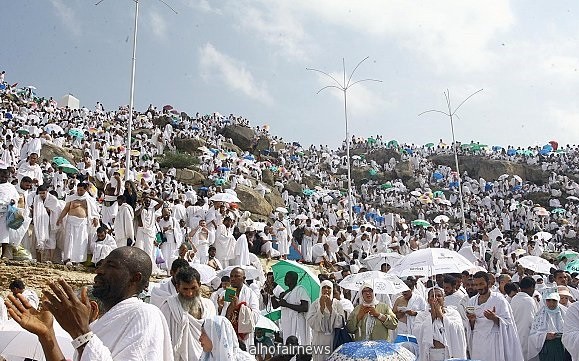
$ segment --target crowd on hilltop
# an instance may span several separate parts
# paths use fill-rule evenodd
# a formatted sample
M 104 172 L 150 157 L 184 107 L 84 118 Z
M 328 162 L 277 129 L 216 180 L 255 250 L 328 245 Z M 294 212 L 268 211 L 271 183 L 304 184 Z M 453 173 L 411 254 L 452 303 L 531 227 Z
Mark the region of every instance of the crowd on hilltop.
M 421 360 L 445 360 L 452 357 L 491 360 L 579 360 L 579 254 L 572 246 L 577 244 L 579 184 L 574 180 L 579 166 L 579 146 L 561 146 L 554 141 L 528 148 L 489 146 L 475 142 L 457 145 L 458 153 L 533 165 L 548 173 L 548 181 L 536 185 L 516 174 L 502 174 L 498 179 L 477 178 L 434 163 L 430 157 L 453 154 L 452 144 L 400 144 L 379 135 L 365 139 L 352 136 L 352 167 L 369 174 L 363 181 L 352 186 L 353 197 L 349 200 L 345 142 L 337 149 L 299 144 L 270 134 L 267 126 L 253 127 L 252 151 L 233 152 L 221 129 L 233 125 L 251 127 L 247 118 L 216 113 L 190 116 L 169 105 L 133 112 L 130 167 L 126 169 L 128 106 L 108 111 L 100 102 L 93 108 L 60 106 L 54 99 L 38 97 L 34 87 L 10 85 L 4 72 L 0 76 L 0 244 L 2 258 L 61 264 L 73 268 L 91 262 L 97 269 L 92 296 L 98 310 L 90 314 L 91 327 L 76 324 L 56 309 L 64 294 L 73 301 L 65 303 L 66 308 L 85 302 L 77 299 L 66 283 L 51 284 L 55 299 L 34 300 L 34 292 L 24 293 L 26 280 L 15 282 L 6 301 L 12 321 L 22 324 L 22 316 L 44 305 L 73 339 L 82 360 L 140 360 L 136 355 L 151 353 L 164 360 L 278 359 L 282 356 L 255 350 L 255 345 L 273 346 L 279 343 L 328 346 L 329 353 L 290 356 L 295 359 L 325 360 L 335 347 L 336 328 L 355 340 L 397 340 L 397 335 L 406 337 L 404 346 Z M 163 159 L 169 152 L 176 152 L 179 138 L 202 140 L 196 168 L 210 182 L 203 185 L 191 185 L 180 181 L 175 167 L 161 167 Z M 395 268 L 404 261 L 431 251 L 450 250 L 470 267 L 458 271 L 407 274 Z M 269 216 L 244 211 L 235 189 L 244 184 L 263 196 L 279 192 L 284 207 L 276 207 Z M 145 314 L 136 317 L 124 332 L 132 335 L 119 344 L 118 316 L 137 310 L 133 294 L 146 299 Z M 377 280 L 385 274 L 403 278 L 403 289 L 384 294 L 377 289 Z M 303 267 L 318 271 L 316 293 L 304 285 Z M 403 162 L 413 177 L 380 181 L 380 174 L 394 175 Z M 281 276 L 269 268 L 285 260 L 298 272 L 287 271 Z M 154 285 L 139 279 L 148 274 L 166 275 L 167 279 Z M 535 192 L 550 195 L 548 205 L 535 204 L 531 199 Z M 379 163 L 372 155 L 385 149 L 393 156 Z M 0 310 L 0 339 L 3 322 L 9 325 L 7 310 Z M 140 274 L 114 286 L 114 277 Z M 256 147 L 262 136 L 270 140 L 267 150 Z M 356 287 L 344 287 L 352 277 L 362 276 Z M 46 149 L 65 150 L 48 159 Z M 47 334 L 38 334 L 46 354 Z M 120 276 L 114 270 L 124 263 L 127 271 Z M 210 299 L 201 296 L 201 285 L 210 291 Z M 273 174 L 273 183 L 264 180 L 266 172 Z M 461 194 L 464 206 L 465 230 L 462 223 Z M 290 182 L 300 186 L 300 193 L 290 188 Z M 496 347 L 481 344 L 484 339 Z

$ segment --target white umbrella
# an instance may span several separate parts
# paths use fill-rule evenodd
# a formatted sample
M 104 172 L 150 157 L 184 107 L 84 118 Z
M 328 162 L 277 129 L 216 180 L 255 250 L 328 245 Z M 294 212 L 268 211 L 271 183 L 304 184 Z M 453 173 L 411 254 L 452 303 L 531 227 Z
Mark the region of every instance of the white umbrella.
M 417 197 L 421 196 L 422 193 L 420 191 L 414 190 L 415 191 L 411 191 L 410 194 Z
M 309 217 L 303 214 L 300 214 L 295 217 L 297 219 L 303 220 L 307 220 L 308 218 Z
M 428 248 L 415 251 L 407 255 L 395 266 L 388 272 L 400 277 L 415 276 L 432 276 L 437 274 L 452 273 L 460 273 L 475 266 L 475 265 L 460 254 L 452 250 L 437 248 Z
M 522 183 L 522 179 L 521 177 L 517 175 L 513 175 L 513 177 L 517 182 Z
M 540 240 L 549 241 L 553 236 L 551 233 L 543 231 L 536 233 L 534 236 L 538 237 Z
M 393 266 L 397 264 L 403 256 L 398 253 L 393 253 L 395 252 L 389 253 L 384 252 L 371 255 L 361 261 L 367 265 L 368 269 L 378 271 L 376 270 L 380 270 L 382 264 L 387 263 Z
M 230 276 L 231 271 L 235 268 L 240 267 L 245 271 L 245 276 L 247 280 L 259 279 L 260 275 L 260 271 L 254 267 L 252 266 L 229 266 L 223 270 L 219 271 L 217 275 L 220 277 L 226 276 Z
M 521 266 L 532 271 L 543 274 L 550 274 L 550 269 L 556 267 L 545 259 L 535 256 L 524 256 L 517 261 Z
M 233 203 L 237 203 L 242 202 L 237 197 L 229 193 L 217 193 L 208 200 L 219 202 Z
M 575 196 L 569 196 L 565 199 L 569 200 L 574 201 L 579 201 L 579 198 Z
M 441 223 L 441 222 L 445 223 L 449 222 L 449 217 L 445 215 L 439 215 L 435 217 L 433 221 L 435 222 L 433 223 Z
M 217 277 L 217 273 L 215 269 L 205 264 L 194 263 L 190 263 L 190 266 L 195 269 L 200 273 L 201 279 L 200 279 L 202 284 L 207 284 L 211 283 L 211 281 Z
M 273 331 L 274 332 L 278 332 L 279 328 L 273 321 L 266 317 L 262 315 L 260 315 L 257 323 L 254 328 L 259 328 Z
M 288 210 L 284 207 L 277 207 L 275 210 L 275 211 L 280 213 L 287 214 L 288 212 Z
M 543 209 L 538 209 L 540 210 L 535 211 L 535 214 L 539 216 L 549 216 L 550 214 L 547 210 Z
M 62 127 L 57 124 L 52 123 L 45 125 L 44 130 L 48 133 L 52 132 L 59 133 L 64 133 L 64 131 Z
M 367 282 L 373 286 L 373 291 L 378 294 L 397 294 L 410 289 L 400 278 L 395 275 L 378 271 L 370 271 L 350 275 L 344 278 L 339 284 L 341 288 L 358 291 L 363 284 Z
M 13 320 L 9 320 L 4 323 L 0 334 L 0 354 L 8 359 L 7 360 L 28 358 L 39 361 L 46 360 L 41 346 L 37 336 L 25 330 Z M 72 359 L 75 351 L 71 344 L 72 338 L 59 324 L 54 321 L 54 328 L 57 341 L 66 359 Z
M 362 158 L 358 155 L 354 155 L 353 157 L 352 155 L 352 159 L 356 160 L 360 160 Z
M 527 253 L 527 251 L 523 249 L 520 248 L 515 250 L 510 254 L 515 254 L 517 256 L 521 256 Z
M 499 182 L 500 181 L 507 179 L 509 176 L 508 174 L 504 174 L 498 177 Z
M 439 203 L 444 205 L 451 206 L 451 202 L 449 200 L 443 199 L 445 200 L 440 200 Z

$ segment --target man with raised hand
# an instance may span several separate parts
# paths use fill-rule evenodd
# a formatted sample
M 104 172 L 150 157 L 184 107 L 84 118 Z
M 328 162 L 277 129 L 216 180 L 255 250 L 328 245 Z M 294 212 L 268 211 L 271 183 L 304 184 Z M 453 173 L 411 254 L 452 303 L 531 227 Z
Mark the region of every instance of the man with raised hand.
M 132 247 L 121 247 L 112 251 L 98 267 L 94 281 L 93 294 L 103 304 L 102 317 L 90 324 L 92 310 L 86 287 L 82 289 L 80 300 L 70 285 L 63 280 L 49 283 L 50 290 L 45 291 L 41 311 L 35 310 L 21 294 L 16 297 L 10 295 L 6 304 L 10 316 L 24 328 L 37 335 L 42 346 L 47 361 L 61 361 L 65 359 L 57 342 L 53 326 L 53 316 L 63 328 L 73 339 L 72 344 L 76 350 L 74 361 L 142 361 L 151 360 L 174 361 L 170 337 L 165 319 L 157 307 L 141 302 L 137 296 L 148 284 L 152 269 L 152 264 L 148 255 L 140 249 Z

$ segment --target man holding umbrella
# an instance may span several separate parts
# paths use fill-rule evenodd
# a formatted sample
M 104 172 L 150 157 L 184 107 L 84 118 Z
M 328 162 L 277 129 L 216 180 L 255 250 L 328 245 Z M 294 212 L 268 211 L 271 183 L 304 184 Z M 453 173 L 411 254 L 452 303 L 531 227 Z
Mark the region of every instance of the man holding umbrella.
M 281 330 L 284 340 L 291 336 L 297 336 L 300 345 L 304 345 L 308 343 L 311 338 L 310 329 L 306 321 L 306 316 L 311 301 L 308 293 L 304 287 L 298 284 L 298 274 L 294 271 L 288 271 L 285 276 L 284 281 L 289 290 L 281 293 L 277 296 L 272 297 L 272 306 L 275 308 L 281 307 Z

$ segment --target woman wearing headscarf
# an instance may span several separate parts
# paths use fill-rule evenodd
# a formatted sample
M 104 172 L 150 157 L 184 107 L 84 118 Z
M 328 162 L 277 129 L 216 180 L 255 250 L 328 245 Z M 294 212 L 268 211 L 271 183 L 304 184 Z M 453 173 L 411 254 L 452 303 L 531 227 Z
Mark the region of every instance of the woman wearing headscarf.
M 328 346 L 332 349 L 335 328 L 341 328 L 344 324 L 344 311 L 340 301 L 333 298 L 333 283 L 328 280 L 321 281 L 321 295 L 312 305 L 309 309 L 306 318 L 307 324 L 312 328 L 312 345 Z M 330 355 L 318 354 L 314 354 L 312 361 L 323 361 Z
M 563 331 L 564 321 L 566 309 L 559 305 L 560 297 L 556 288 L 552 288 L 550 292 L 545 295 L 545 304 L 540 308 L 533 321 L 529 335 L 528 344 L 528 355 L 530 359 L 538 355 L 540 361 L 561 361 L 566 360 L 565 355 L 566 352 L 561 339 Z
M 414 323 L 414 334 L 417 338 L 419 349 L 420 361 L 437 361 L 446 360 L 451 358 L 466 359 L 466 336 L 461 316 L 459 312 L 452 307 L 445 307 L 444 302 L 445 293 L 442 288 L 436 287 L 429 290 L 428 295 L 428 304 L 430 309 L 426 311 L 420 311 L 416 317 Z
M 359 305 L 354 308 L 347 322 L 347 328 L 349 332 L 354 334 L 355 341 L 370 340 L 388 340 L 389 330 L 395 330 L 398 322 L 396 317 L 388 305 L 379 302 L 374 293 L 373 286 L 368 283 L 364 283 L 360 288 L 361 297 Z
M 248 353 L 240 349 L 237 336 L 233 327 L 227 318 L 220 316 L 214 316 L 209 318 L 205 319 L 199 340 L 203 349 L 200 361 L 255 361 L 255 358 Z

